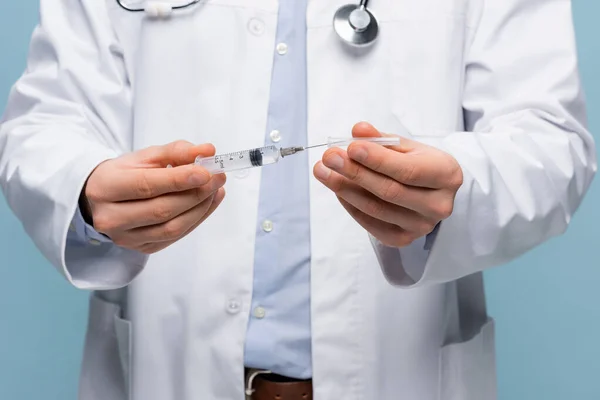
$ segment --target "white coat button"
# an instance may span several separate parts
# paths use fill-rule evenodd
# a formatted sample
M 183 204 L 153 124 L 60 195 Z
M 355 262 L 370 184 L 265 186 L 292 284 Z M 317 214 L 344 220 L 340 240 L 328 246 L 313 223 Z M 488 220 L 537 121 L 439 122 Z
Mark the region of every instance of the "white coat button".
M 244 169 L 239 171 L 235 173 L 236 178 L 241 179 L 243 179 L 249 176 L 249 171 L 248 169 Z
M 287 53 L 288 49 L 288 47 L 286 43 L 279 43 L 278 45 L 277 43 L 276 49 L 279 55 L 284 55 Z
M 240 312 L 241 310 L 241 303 L 239 300 L 235 299 L 230 299 L 227 305 L 227 312 L 231 314 L 236 314 Z
M 101 242 L 99 240 L 95 239 L 90 239 L 89 242 L 91 245 L 96 246 L 100 246 L 101 244 Z
M 261 319 L 265 317 L 266 313 L 265 309 L 261 307 L 256 307 L 254 311 L 254 316 L 259 319 Z
M 273 225 L 272 221 L 268 220 L 264 220 L 262 224 L 262 229 L 266 232 L 271 232 L 273 229 Z
M 274 130 L 270 132 L 270 139 L 275 143 L 279 142 L 281 139 L 281 135 L 279 131 L 278 130 Z
M 263 34 L 265 29 L 265 25 L 263 21 L 259 19 L 254 18 L 249 21 L 248 26 L 248 30 L 253 34 L 257 36 L 259 36 Z

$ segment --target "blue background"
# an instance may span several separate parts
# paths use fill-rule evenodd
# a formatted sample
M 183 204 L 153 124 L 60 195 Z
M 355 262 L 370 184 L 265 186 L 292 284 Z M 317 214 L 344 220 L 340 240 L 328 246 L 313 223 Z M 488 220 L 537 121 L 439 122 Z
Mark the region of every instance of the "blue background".
M 499 381 L 499 400 L 585 400 L 600 399 L 600 270 L 598 250 L 600 246 L 600 211 L 595 207 L 600 201 L 599 185 L 597 179 L 566 235 L 551 241 L 511 264 L 489 271 L 486 276 L 490 312 L 497 320 Z M 4 200 L 0 200 L 0 335 L 0 400 L 76 399 L 78 374 L 87 310 L 87 294 L 71 288 L 36 250 L 6 206 Z M 2 1 L 0 16 L 0 111 L 4 108 L 8 90 L 24 69 L 30 35 L 37 19 L 37 0 Z M 587 95 L 591 129 L 600 143 L 600 47 L 598 23 L 600 0 L 576 0 L 574 6 L 581 67 Z

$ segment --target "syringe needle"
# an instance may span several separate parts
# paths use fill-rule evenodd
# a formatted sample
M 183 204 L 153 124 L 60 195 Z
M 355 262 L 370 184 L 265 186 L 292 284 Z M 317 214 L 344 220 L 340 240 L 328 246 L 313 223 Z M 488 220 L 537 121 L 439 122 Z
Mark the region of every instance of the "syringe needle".
M 400 137 L 360 137 L 358 138 L 329 138 L 328 142 L 326 143 L 317 144 L 303 147 L 298 146 L 294 147 L 281 148 L 280 153 L 282 157 L 290 156 L 299 152 L 314 148 L 327 146 L 332 147 L 336 145 L 348 145 L 353 142 L 357 141 L 361 141 L 377 143 L 384 146 L 399 145 L 400 143 Z
M 320 144 L 314 145 L 303 147 L 304 150 L 309 149 L 320 147 L 327 146 L 331 144 L 329 143 L 324 143 Z

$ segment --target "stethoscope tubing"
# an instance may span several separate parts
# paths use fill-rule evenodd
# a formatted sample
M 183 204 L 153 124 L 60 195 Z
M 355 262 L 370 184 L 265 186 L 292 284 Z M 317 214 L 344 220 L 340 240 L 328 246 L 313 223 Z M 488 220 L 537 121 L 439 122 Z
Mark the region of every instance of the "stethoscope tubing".
M 355 7 L 362 10 L 370 15 L 371 21 L 369 22 L 368 29 L 360 32 L 353 28 L 349 31 L 345 23 L 340 20 L 344 14 L 349 12 L 348 9 L 352 5 L 346 5 L 341 7 L 336 14 L 334 18 L 334 28 L 342 40 L 353 46 L 362 46 L 371 44 L 377 38 L 378 26 L 376 19 L 367 8 L 369 0 L 360 0 L 359 4 Z M 188 8 L 197 4 L 203 0 L 190 0 L 183 4 L 175 5 L 161 1 L 149 2 L 149 4 L 155 3 L 159 5 L 165 5 L 167 8 L 165 16 L 170 14 L 171 10 L 179 10 Z M 148 4 L 143 7 L 134 7 L 126 5 L 122 0 L 115 0 L 120 8 L 129 12 L 149 12 Z M 338 18 L 338 13 L 342 14 Z M 161 15 L 159 10 L 158 15 Z
M 130 7 L 123 3 L 123 0 L 115 0 L 120 7 L 125 10 L 131 12 L 144 12 L 147 10 L 144 8 L 136 8 Z M 190 1 L 184 4 L 178 5 L 173 5 L 171 8 L 174 10 L 178 10 L 188 8 L 198 3 L 203 0 L 190 0 Z

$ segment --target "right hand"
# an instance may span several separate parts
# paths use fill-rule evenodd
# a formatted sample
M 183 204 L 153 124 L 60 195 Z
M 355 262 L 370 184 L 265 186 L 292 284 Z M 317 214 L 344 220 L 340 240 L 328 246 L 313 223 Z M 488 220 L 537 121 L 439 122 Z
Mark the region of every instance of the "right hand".
M 203 168 L 192 163 L 197 156 L 211 156 L 215 154 L 215 147 L 209 144 L 195 145 L 182 140 L 161 146 L 154 146 L 104 162 L 97 167 L 88 178 L 84 193 L 84 199 L 93 220 L 94 229 L 107 236 L 118 246 L 149 254 L 162 250 L 187 235 L 211 215 L 226 195 L 223 186 L 226 180 L 224 173 L 212 176 Z M 173 168 L 165 168 L 170 164 Z

